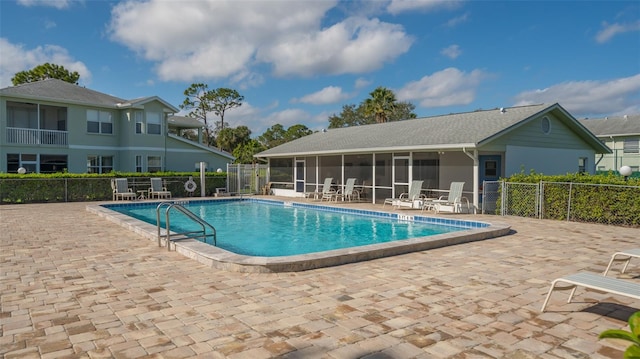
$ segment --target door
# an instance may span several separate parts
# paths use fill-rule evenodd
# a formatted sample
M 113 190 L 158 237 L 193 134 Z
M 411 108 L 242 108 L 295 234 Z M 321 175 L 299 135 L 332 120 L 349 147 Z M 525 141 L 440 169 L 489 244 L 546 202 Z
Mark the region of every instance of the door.
M 393 186 L 394 194 L 393 192 L 393 197 L 396 198 L 402 193 L 407 193 L 409 188 L 409 157 L 394 157 Z
M 495 203 L 497 200 L 497 191 L 494 193 L 493 189 L 498 187 L 496 186 L 487 187 L 487 195 L 486 202 L 483 198 L 483 185 L 484 181 L 498 181 L 501 175 L 501 155 L 481 155 L 479 158 L 480 173 L 479 174 L 479 200 L 482 205 L 483 213 L 486 211 L 491 211 L 495 209 Z
M 296 160 L 295 165 L 295 188 L 296 192 L 301 193 L 303 193 L 305 188 L 305 161 L 303 160 Z

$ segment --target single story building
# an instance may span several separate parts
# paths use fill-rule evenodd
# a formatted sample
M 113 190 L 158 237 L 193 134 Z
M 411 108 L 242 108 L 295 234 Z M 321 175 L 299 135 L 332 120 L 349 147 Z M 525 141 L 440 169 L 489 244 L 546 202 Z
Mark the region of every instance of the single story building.
M 407 191 L 412 180 L 423 180 L 423 189 L 447 190 L 452 182 L 465 182 L 465 193 L 478 209 L 483 181 L 494 181 L 516 173 L 533 171 L 549 175 L 580 172 L 595 173 L 594 157 L 598 154 L 612 153 L 610 149 L 605 145 L 560 105 L 556 103 L 494 109 L 335 129 L 324 130 L 258 153 L 255 157 L 268 159 L 270 181 L 277 194 L 297 197 L 321 189 L 325 178 L 332 177 L 338 189 L 350 178 L 355 177 L 368 202 L 383 203 L 385 198 L 394 198 Z

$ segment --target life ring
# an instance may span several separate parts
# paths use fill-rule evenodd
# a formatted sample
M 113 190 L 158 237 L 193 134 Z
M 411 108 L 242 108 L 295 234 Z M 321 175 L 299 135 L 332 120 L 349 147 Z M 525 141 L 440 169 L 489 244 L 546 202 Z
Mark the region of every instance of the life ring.
M 184 187 L 187 192 L 191 192 L 190 193 L 195 191 L 197 187 L 196 183 L 191 179 L 189 179 L 189 180 L 185 182 Z

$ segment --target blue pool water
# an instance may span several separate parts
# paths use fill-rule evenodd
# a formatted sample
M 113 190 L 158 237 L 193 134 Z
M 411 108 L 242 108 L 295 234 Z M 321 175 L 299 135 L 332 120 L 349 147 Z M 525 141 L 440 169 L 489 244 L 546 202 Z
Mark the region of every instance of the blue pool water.
M 289 206 L 280 202 L 241 200 L 225 200 L 221 201 L 195 201 L 182 205 L 187 209 L 214 226 L 217 233 L 217 247 L 242 255 L 271 257 L 297 255 L 408 239 L 464 230 L 469 228 L 462 225 L 453 226 L 398 220 L 397 215 L 366 211 L 352 211 L 363 215 L 359 215 L 319 206 Z M 105 207 L 155 225 L 157 203 L 139 203 L 132 205 L 105 205 Z M 171 231 L 184 232 L 201 228 L 178 211 L 171 210 Z M 162 228 L 165 228 L 164 207 L 161 211 Z

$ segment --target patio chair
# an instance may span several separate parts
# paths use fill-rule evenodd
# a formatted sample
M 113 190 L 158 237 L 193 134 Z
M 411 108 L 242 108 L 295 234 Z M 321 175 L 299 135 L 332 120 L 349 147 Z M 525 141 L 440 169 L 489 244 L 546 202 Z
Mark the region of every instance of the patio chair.
M 113 199 L 114 201 L 121 200 L 119 199 L 126 200 L 124 199 L 135 200 L 136 198 L 136 194 L 128 185 L 128 180 L 125 178 L 112 179 Z
M 171 198 L 172 194 L 162 183 L 162 178 L 150 178 L 151 186 L 148 191 L 148 195 L 150 199 L 156 198 L 160 199 L 161 198 Z
M 334 199 L 336 195 L 336 191 L 333 187 L 333 178 L 329 177 L 325 178 L 322 191 L 320 194 L 321 198 L 320 196 L 321 201 L 325 200 L 330 201 Z
M 414 208 L 415 206 L 415 202 L 421 200 L 424 196 L 421 194 L 423 181 L 421 180 L 414 180 L 410 185 L 408 193 L 402 193 L 396 198 L 386 198 L 383 204 L 383 208 L 386 204 L 390 204 L 397 208 L 403 207 L 407 207 Z M 421 208 L 421 206 L 419 206 L 415 208 Z
M 356 178 L 348 178 L 346 182 L 344 190 L 339 190 L 336 194 L 335 200 L 341 199 L 344 201 L 351 201 L 360 199 L 360 195 L 359 191 L 354 188 L 355 186 Z
M 442 212 L 461 213 L 462 211 L 463 205 L 466 205 L 467 213 L 471 210 L 471 205 L 467 198 L 462 196 L 464 186 L 465 182 L 451 182 L 449 191 L 446 196 L 442 196 L 437 199 L 431 201 L 436 212 L 437 213 Z
M 542 305 L 541 312 L 544 312 L 546 308 L 552 293 L 556 290 L 571 290 L 567 303 L 570 303 L 575 293 L 577 287 L 582 287 L 612 294 L 629 297 L 636 299 L 640 299 L 640 283 L 620 279 L 611 277 L 607 277 L 599 274 L 587 272 L 579 272 L 574 274 L 568 275 L 554 280 Z
M 631 249 L 620 251 L 613 254 L 609 262 L 607 267 L 604 272 L 605 277 L 606 276 L 614 263 L 615 262 L 623 262 L 624 265 L 620 273 L 625 273 L 629 263 L 632 258 L 640 258 L 640 247 Z

